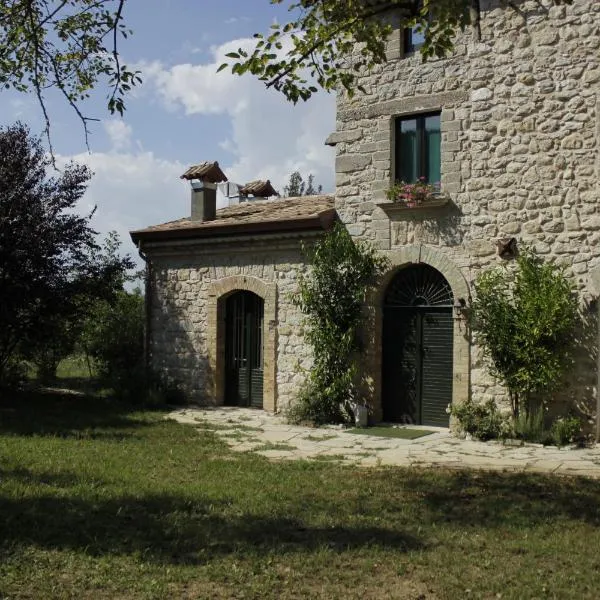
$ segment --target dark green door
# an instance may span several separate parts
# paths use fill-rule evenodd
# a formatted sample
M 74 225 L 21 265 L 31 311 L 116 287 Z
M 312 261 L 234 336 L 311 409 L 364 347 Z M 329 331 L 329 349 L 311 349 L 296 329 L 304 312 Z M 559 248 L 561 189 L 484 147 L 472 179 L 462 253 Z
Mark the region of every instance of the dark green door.
M 262 298 L 251 292 L 241 291 L 233 294 L 226 301 L 226 368 L 225 395 L 226 403 L 231 405 L 263 408 L 263 313 L 264 307 Z
M 452 292 L 447 282 L 438 271 L 426 265 L 413 265 L 400 271 L 390 284 L 385 295 L 383 326 L 383 378 L 382 399 L 384 420 L 392 422 L 402 422 L 436 426 L 448 426 L 449 418 L 446 409 L 452 398 L 453 360 L 453 341 Z

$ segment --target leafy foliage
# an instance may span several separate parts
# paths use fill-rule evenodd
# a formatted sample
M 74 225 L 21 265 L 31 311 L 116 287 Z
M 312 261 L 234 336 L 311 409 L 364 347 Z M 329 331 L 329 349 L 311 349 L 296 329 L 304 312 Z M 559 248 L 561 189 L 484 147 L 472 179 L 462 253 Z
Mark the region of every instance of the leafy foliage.
M 54 380 L 59 362 L 74 352 L 81 342 L 86 320 L 100 301 L 112 305 L 126 280 L 133 278 L 125 272 L 134 265 L 129 258 L 122 259 L 118 253 L 121 243 L 117 232 L 109 232 L 102 248 L 97 248 L 93 254 L 93 265 L 89 266 L 96 271 L 87 275 L 69 304 L 69 310 L 46 316 L 44 326 L 22 352 L 23 356 L 32 362 L 37 368 L 38 379 L 48 384 Z
M 565 417 L 560 417 L 554 421 L 550 430 L 550 434 L 554 442 L 557 446 L 563 446 L 569 443 L 575 442 L 581 435 L 581 420 L 575 416 L 567 416 Z
M 309 174 L 306 183 L 299 171 L 295 171 L 290 176 L 288 185 L 284 187 L 284 196 L 289 197 L 308 196 L 322 193 L 322 186 L 318 184 L 315 188 L 313 174 Z
M 517 260 L 515 269 L 495 269 L 482 273 L 475 282 L 476 296 L 472 306 L 473 324 L 477 339 L 490 361 L 491 370 L 508 388 L 514 417 L 518 419 L 521 401 L 525 401 L 525 411 L 529 413 L 530 403 L 534 396 L 551 393 L 558 387 L 569 359 L 577 311 L 570 283 L 559 268 L 549 263 L 545 263 L 528 248 L 523 248 Z
M 125 108 L 124 96 L 133 86 L 141 82 L 138 73 L 121 64 L 118 48 L 119 38 L 126 38 L 131 32 L 123 22 L 124 0 L 0 0 L 0 86 L 23 92 L 34 91 L 44 113 L 47 134 L 50 126 L 44 95 L 48 88 L 57 88 L 84 123 L 84 127 L 88 119 L 80 111 L 78 103 L 86 99 L 100 80 L 106 79 L 110 90 L 108 97 L 108 110 L 122 114 Z
M 507 437 L 510 431 L 510 425 L 507 420 L 499 411 L 494 401 L 490 399 L 487 403 L 478 404 L 469 399 L 467 401 L 450 405 L 449 409 L 451 414 L 458 419 L 460 427 L 463 431 L 480 440 L 486 440 Z
M 131 293 L 122 290 L 118 294 L 114 302 L 99 301 L 89 315 L 82 336 L 82 344 L 93 360 L 102 381 L 112 389 L 118 397 L 129 400 L 135 400 L 137 395 L 143 395 L 146 387 L 144 357 L 144 299 L 139 290 Z
M 515 438 L 528 442 L 535 443 L 549 443 L 550 437 L 546 429 L 544 421 L 544 414 L 543 407 L 537 407 L 531 407 L 527 412 L 520 412 L 518 416 L 512 420 L 513 434 Z
M 291 416 L 297 420 L 308 420 L 317 424 L 346 421 L 351 414 L 350 409 L 355 397 L 354 380 L 357 372 L 356 354 L 359 349 L 357 332 L 362 320 L 362 308 L 369 285 L 384 268 L 386 263 L 373 248 L 365 243 L 354 241 L 342 224 L 337 223 L 307 254 L 311 268 L 308 274 L 300 278 L 298 292 L 294 299 L 295 303 L 308 318 L 308 331 L 305 337 L 313 349 L 314 363 L 304 390 Z
M 385 46 L 393 28 L 386 18 L 395 15 L 401 28 L 416 28 L 424 35 L 425 41 L 420 53 L 426 58 L 444 56 L 452 47 L 452 39 L 457 29 L 462 29 L 471 22 L 471 0 L 379 0 L 371 3 L 360 0 L 297 0 L 289 3 L 290 19 L 287 23 L 271 25 L 270 35 L 254 34 L 257 41 L 254 50 L 249 52 L 241 48 L 226 55 L 235 62 L 230 66 L 234 74 L 250 73 L 280 92 L 290 101 L 307 100 L 318 88 L 310 81 L 316 81 L 319 86 L 328 91 L 342 88 L 353 96 L 359 72 L 386 61 Z M 282 4 L 285 0 L 271 0 L 273 4 Z M 227 68 L 230 64 L 224 63 L 219 69 Z
M 121 285 L 126 270 L 133 265 L 129 258 L 122 258 L 107 248 L 101 252 L 89 223 L 90 217 L 83 217 L 74 212 L 75 205 L 85 191 L 90 174 L 86 167 L 70 164 L 59 177 L 48 177 L 46 172 L 51 162 L 37 138 L 31 137 L 26 126 L 18 124 L 0 130 L 0 379 L 5 367 L 18 354 L 31 356 L 40 348 L 50 343 L 60 346 L 59 353 L 72 342 L 70 329 L 74 327 L 92 298 L 110 298 Z
M 273 23 L 269 34 L 255 33 L 256 43 L 253 50 L 239 49 L 226 55 L 233 62 L 221 64 L 219 71 L 230 67 L 233 74 L 241 75 L 249 73 L 283 94 L 289 101 L 308 100 L 320 88 L 329 91 L 344 89 L 351 98 L 357 90 L 364 91 L 358 84 L 359 74 L 387 61 L 385 45 L 393 30 L 391 20 L 399 29 L 411 29 L 425 37 L 420 52 L 424 59 L 444 56 L 451 52 L 455 35 L 469 25 L 479 26 L 479 0 L 271 0 L 272 4 L 289 6 L 290 18 L 286 23 Z M 573 0 L 554 0 L 555 4 L 571 4 Z M 512 3 L 507 2 L 511 8 L 518 10 Z

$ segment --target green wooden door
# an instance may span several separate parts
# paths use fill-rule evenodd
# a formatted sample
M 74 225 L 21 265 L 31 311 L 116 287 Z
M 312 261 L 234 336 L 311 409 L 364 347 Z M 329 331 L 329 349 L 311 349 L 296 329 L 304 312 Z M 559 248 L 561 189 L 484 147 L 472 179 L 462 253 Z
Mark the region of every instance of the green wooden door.
M 263 313 L 264 309 L 263 300 L 251 292 L 241 291 L 233 294 L 226 301 L 226 365 L 225 398 L 227 405 L 248 406 L 263 408 Z
M 449 417 L 445 410 L 452 398 L 453 360 L 453 341 L 452 292 L 444 277 L 433 268 L 426 265 L 413 265 L 400 271 L 386 291 L 383 318 L 383 373 L 382 400 L 384 420 L 435 426 L 449 426 Z

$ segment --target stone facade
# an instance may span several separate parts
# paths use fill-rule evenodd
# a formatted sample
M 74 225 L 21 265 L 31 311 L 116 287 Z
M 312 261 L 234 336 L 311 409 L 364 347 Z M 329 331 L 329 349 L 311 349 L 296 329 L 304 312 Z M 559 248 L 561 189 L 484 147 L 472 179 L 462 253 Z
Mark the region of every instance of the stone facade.
M 498 238 L 515 237 L 519 243 L 529 243 L 544 257 L 565 268 L 578 292 L 582 311 L 591 328 L 584 332 L 576 373 L 571 377 L 569 394 L 589 416 L 594 412 L 597 377 L 595 316 L 589 302 L 598 295 L 590 274 L 600 263 L 600 198 L 598 141 L 600 137 L 600 1 L 574 0 L 571 6 L 556 6 L 549 0 L 516 2 L 512 8 L 495 0 L 481 0 L 480 38 L 474 29 L 458 36 L 454 53 L 446 59 L 423 62 L 419 54 L 401 57 L 402 31 L 395 31 L 388 48 L 389 61 L 360 79 L 367 93 L 338 97 L 336 132 L 328 140 L 336 145 L 336 210 L 352 234 L 360 239 L 368 239 L 390 258 L 395 268 L 408 262 L 446 262 L 445 274 L 458 298 L 458 288 L 468 303 L 470 285 L 480 270 L 503 263 L 495 251 Z M 386 201 L 385 192 L 393 179 L 393 118 L 434 111 L 441 111 L 441 189 L 451 202 L 446 207 L 427 211 L 390 211 L 380 204 Z M 504 401 L 506 393 L 488 375 L 477 348 L 464 346 L 466 322 L 457 314 L 454 349 L 461 348 L 457 375 L 468 381 L 455 383 L 454 402 L 469 397 Z M 378 360 L 379 337 L 377 332 L 372 336 L 365 367 L 376 378 L 372 386 L 375 406 L 379 403 Z M 452 283 L 446 272 L 460 273 Z
M 598 324 L 594 304 L 600 290 L 600 154 L 598 148 L 600 133 L 600 1 L 574 0 L 572 6 L 556 6 L 549 0 L 518 0 L 510 8 L 495 0 L 481 0 L 480 35 L 473 29 L 459 35 L 452 56 L 424 63 L 419 55 L 402 56 L 402 31 L 396 30 L 388 44 L 389 61 L 360 78 L 366 93 L 338 97 L 336 131 L 327 139 L 337 150 L 335 211 L 354 237 L 372 242 L 389 259 L 391 267 L 367 302 L 364 352 L 361 358 L 362 392 L 374 410 L 375 420 L 382 415 L 382 311 L 385 288 L 401 267 L 415 263 L 429 264 L 445 277 L 454 298 L 452 403 L 468 399 L 506 401 L 506 391 L 490 378 L 479 349 L 473 343 L 466 318 L 474 279 L 482 269 L 505 263 L 496 250 L 498 240 L 509 237 L 531 245 L 545 258 L 564 267 L 576 288 L 584 325 L 579 334 L 579 355 L 565 392 L 557 401 L 575 402 L 585 416 L 594 416 L 598 375 Z M 148 294 L 148 348 L 152 366 L 183 386 L 190 400 L 211 404 L 223 403 L 224 300 L 236 290 L 249 290 L 264 299 L 264 409 L 280 410 L 293 401 L 311 363 L 311 352 L 303 339 L 303 318 L 290 299 L 305 266 L 299 242 L 324 231 L 256 234 L 263 220 L 277 220 L 271 206 L 299 224 L 303 202 L 295 201 L 261 208 L 254 216 L 243 207 L 223 210 L 222 223 L 234 223 L 236 234 L 225 239 L 204 239 L 206 232 L 187 219 L 137 232 L 150 266 Z M 441 193 L 450 201 L 433 209 L 399 210 L 385 198 L 394 177 L 394 118 L 439 111 L 441 126 Z M 160 240 L 157 236 L 179 229 L 184 239 Z
M 224 325 L 223 302 L 234 291 L 249 290 L 264 300 L 264 408 L 271 411 L 283 409 L 290 402 L 303 379 L 301 371 L 311 366 L 311 352 L 303 342 L 302 316 L 291 300 L 291 294 L 296 288 L 297 275 L 304 267 L 299 238 L 266 236 L 257 239 L 235 242 L 235 252 L 229 243 L 147 243 L 144 247 L 150 267 L 148 291 L 148 349 L 151 367 L 179 385 L 190 401 L 205 404 L 222 404 L 224 400 Z

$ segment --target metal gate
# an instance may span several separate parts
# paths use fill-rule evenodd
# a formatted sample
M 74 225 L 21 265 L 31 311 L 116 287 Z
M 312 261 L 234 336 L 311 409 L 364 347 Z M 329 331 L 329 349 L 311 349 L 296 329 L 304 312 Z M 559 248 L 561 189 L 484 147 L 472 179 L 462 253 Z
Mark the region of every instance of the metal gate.
M 246 291 L 240 291 L 231 295 L 226 301 L 226 345 L 225 349 L 226 359 L 225 400 L 228 405 L 263 407 L 263 323 L 264 304 L 262 299 L 254 293 Z
M 383 317 L 383 370 L 382 403 L 384 420 L 436 426 L 449 426 L 449 417 L 445 410 L 452 399 L 453 359 L 453 297 L 451 289 L 444 277 L 435 269 L 427 265 L 412 265 L 401 270 L 389 285 L 385 295 Z

